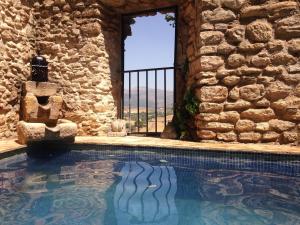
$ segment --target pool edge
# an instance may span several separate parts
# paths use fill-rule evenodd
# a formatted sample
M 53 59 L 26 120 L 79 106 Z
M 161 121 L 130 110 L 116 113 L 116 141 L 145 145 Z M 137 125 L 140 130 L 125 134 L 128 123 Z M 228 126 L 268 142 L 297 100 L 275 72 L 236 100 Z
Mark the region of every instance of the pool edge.
M 128 137 L 77 137 L 75 143 L 71 145 L 94 145 L 105 146 L 109 145 L 119 147 L 134 147 L 153 148 L 151 147 L 159 148 L 168 149 L 196 151 L 206 151 L 248 153 L 264 154 L 285 155 L 300 155 L 300 146 L 267 145 L 263 144 L 250 144 L 228 143 L 207 143 L 193 142 L 174 140 L 163 139 L 147 137 L 134 137 L 130 136 Z M 7 141 L 0 141 L 0 157 L 3 158 L 3 155 L 10 154 L 16 154 L 25 150 L 27 146 L 20 145 L 14 140 L 9 140 Z

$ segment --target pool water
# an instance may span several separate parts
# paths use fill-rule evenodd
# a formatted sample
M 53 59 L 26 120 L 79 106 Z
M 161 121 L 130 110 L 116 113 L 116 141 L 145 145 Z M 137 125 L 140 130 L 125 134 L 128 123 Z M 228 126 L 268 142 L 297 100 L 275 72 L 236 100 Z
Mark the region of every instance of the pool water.
M 25 153 L 13 156 L 0 160 L 0 225 L 9 225 L 28 224 L 33 225 L 53 224 L 62 225 L 68 224 L 77 225 L 210 225 L 296 225 L 300 224 L 300 159 L 296 157 L 277 157 L 269 155 L 242 154 L 207 152 L 202 152 L 155 150 L 146 150 L 136 151 L 131 149 L 113 150 L 90 148 L 84 151 L 76 150 L 48 159 L 38 159 L 28 158 Z

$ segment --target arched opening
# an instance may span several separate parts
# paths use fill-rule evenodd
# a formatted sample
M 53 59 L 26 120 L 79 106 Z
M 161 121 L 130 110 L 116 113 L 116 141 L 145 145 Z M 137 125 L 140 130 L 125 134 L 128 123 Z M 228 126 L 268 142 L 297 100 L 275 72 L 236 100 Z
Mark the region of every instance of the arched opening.
M 121 117 L 127 121 L 127 127 L 130 134 L 159 135 L 164 129 L 168 122 L 172 121 L 174 113 L 174 107 L 176 99 L 176 67 L 176 48 L 177 12 L 177 8 L 173 7 L 123 15 L 122 18 L 122 80 L 123 85 L 122 96 L 122 113 Z

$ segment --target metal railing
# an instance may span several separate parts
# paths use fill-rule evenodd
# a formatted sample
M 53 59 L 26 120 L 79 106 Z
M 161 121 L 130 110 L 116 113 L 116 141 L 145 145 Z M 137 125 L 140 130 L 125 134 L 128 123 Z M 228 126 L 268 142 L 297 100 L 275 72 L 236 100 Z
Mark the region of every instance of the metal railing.
M 172 107 L 174 107 L 176 97 L 175 92 L 176 85 L 175 84 L 175 67 L 164 67 L 160 68 L 155 68 L 132 70 L 128 70 L 123 72 L 122 108 L 122 118 L 125 119 L 126 112 L 128 116 L 129 132 L 131 134 L 136 134 L 157 135 L 160 133 L 158 129 L 158 98 L 163 98 L 163 108 L 164 128 L 167 124 L 167 76 L 171 76 L 172 82 L 174 83 L 173 92 L 173 98 Z M 149 131 L 149 77 L 154 75 L 154 112 L 155 126 L 154 131 Z M 141 114 L 140 107 L 141 103 L 140 99 L 141 77 L 143 74 L 145 77 L 145 87 L 146 103 L 145 107 L 146 109 L 145 116 L 146 130 L 141 132 Z M 131 127 L 132 125 L 132 106 L 134 105 L 132 101 L 132 95 L 133 91 L 132 88 L 134 84 L 132 78 L 134 74 L 136 77 L 136 88 L 137 100 L 136 104 L 137 116 L 136 123 L 137 131 L 132 131 Z M 163 75 L 163 96 L 158 96 L 158 77 Z M 128 105 L 128 110 L 129 111 L 125 112 L 125 82 L 126 78 L 128 81 L 128 98 L 129 96 Z M 169 71 L 172 71 L 171 75 Z

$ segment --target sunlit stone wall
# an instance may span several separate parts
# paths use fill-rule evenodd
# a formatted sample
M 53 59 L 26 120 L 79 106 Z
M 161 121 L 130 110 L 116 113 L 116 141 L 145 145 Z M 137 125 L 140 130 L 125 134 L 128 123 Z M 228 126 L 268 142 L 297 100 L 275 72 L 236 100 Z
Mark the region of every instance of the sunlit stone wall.
M 25 1 L 15 0 L 1 0 L 0 3 L 0 139 L 12 137 L 16 135 L 16 125 L 19 119 L 19 109 L 20 107 L 19 102 L 22 82 L 26 80 L 30 76 L 29 64 L 33 48 L 34 48 L 34 30 L 33 11 L 29 3 Z
M 197 137 L 204 141 L 247 142 L 257 143 L 262 142 L 271 142 L 285 144 L 297 144 L 299 140 L 300 102 L 300 18 L 299 3 L 295 1 L 257 0 L 203 0 L 198 2 L 197 9 L 197 39 L 194 43 L 190 67 L 189 85 L 196 85 L 196 96 L 200 101 L 200 112 L 195 119 L 195 126 L 197 130 Z

